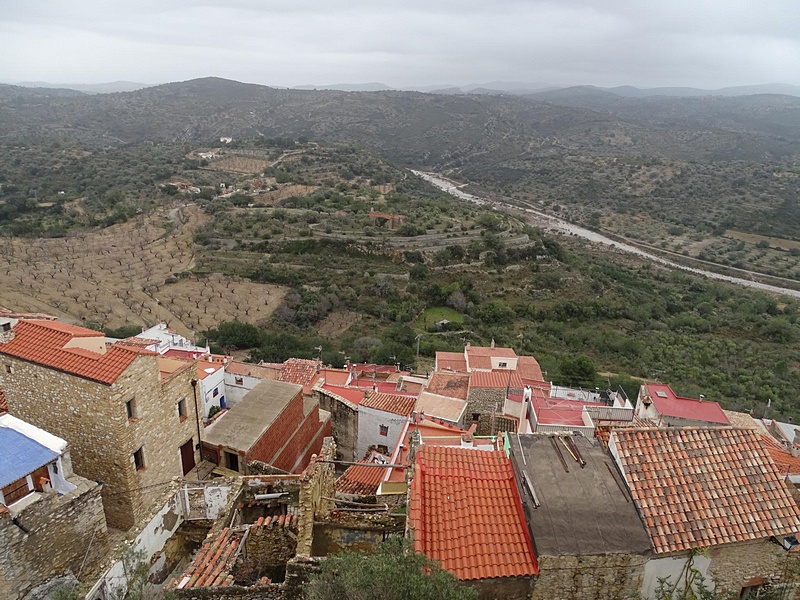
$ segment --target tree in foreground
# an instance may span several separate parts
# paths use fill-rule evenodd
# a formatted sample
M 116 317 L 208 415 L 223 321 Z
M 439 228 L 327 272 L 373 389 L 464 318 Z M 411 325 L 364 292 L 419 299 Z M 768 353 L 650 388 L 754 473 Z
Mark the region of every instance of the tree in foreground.
M 321 572 L 310 581 L 306 590 L 306 597 L 310 600 L 473 600 L 478 596 L 475 590 L 462 584 L 450 573 L 442 568 L 435 562 L 422 554 L 414 552 L 404 538 L 394 537 L 386 540 L 375 554 L 347 552 L 330 557 L 322 563 Z

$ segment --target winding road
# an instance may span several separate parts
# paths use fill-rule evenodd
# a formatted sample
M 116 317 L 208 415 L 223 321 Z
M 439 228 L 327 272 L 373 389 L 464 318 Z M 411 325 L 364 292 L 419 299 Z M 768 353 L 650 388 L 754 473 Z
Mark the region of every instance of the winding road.
M 651 253 L 629 244 L 612 239 L 597 232 L 581 227 L 545 213 L 532 209 L 486 199 L 465 192 L 456 184 L 438 174 L 413 170 L 414 174 L 442 190 L 460 199 L 478 204 L 506 208 L 524 212 L 535 218 L 538 225 L 558 234 L 577 236 L 593 242 L 603 244 L 646 259 L 661 265 L 750 288 L 771 293 L 800 298 L 800 291 L 709 271 L 680 264 Z

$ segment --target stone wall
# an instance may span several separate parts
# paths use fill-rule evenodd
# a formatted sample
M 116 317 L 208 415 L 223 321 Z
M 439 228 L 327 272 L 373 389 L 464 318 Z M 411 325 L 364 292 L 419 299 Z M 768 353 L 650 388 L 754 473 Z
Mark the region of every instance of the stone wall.
M 303 474 L 299 497 L 299 513 L 297 554 L 303 556 L 310 556 L 312 550 L 314 522 L 328 516 L 333 507 L 333 501 L 335 490 L 334 482 L 335 478 L 334 466 L 331 462 L 334 458 L 336 451 L 336 447 L 332 438 L 325 438 L 320 454 L 316 459 L 311 462 Z
M 478 600 L 493 600 L 497 599 L 508 600 L 528 600 L 531 596 L 531 591 L 535 585 L 533 577 L 509 577 L 507 578 L 496 578 L 463 582 L 463 584 L 474 588 L 477 592 Z M 573 597 L 568 595 L 555 595 L 547 596 L 548 600 L 563 599 L 573 600 Z M 612 598 L 621 600 L 625 597 L 608 596 L 607 600 Z
M 470 387 L 468 391 L 467 400 L 466 420 L 470 421 L 474 413 L 489 414 L 493 412 L 502 413 L 504 407 L 506 392 L 506 388 L 480 388 Z
M 542 556 L 538 557 L 540 572 L 533 589 L 531 600 L 550 600 L 554 598 L 568 598 L 576 600 L 605 600 L 611 598 L 631 598 L 640 592 L 644 574 L 644 568 L 647 558 L 640 555 L 613 554 L 607 555 L 562 556 L 558 557 Z
M 336 460 L 352 461 L 357 458 L 358 422 L 358 411 L 356 406 L 332 393 L 317 387 L 314 391 L 314 396 L 318 401 L 321 409 L 327 411 L 331 414 L 331 434 L 336 444 Z
M 312 556 L 326 556 L 333 555 L 346 551 L 361 551 L 369 553 L 376 551 L 387 537 L 394 535 L 403 536 L 406 525 L 405 515 L 388 515 L 384 513 L 368 515 L 354 515 L 348 512 L 349 519 L 340 521 L 334 517 L 328 520 L 315 522 L 313 532 Z
M 146 515 L 151 504 L 164 490 L 157 485 L 182 474 L 179 446 L 191 439 L 197 439 L 191 384 L 192 367 L 174 377 L 161 386 L 157 356 L 142 355 L 110 386 L 7 356 L 1 362 L 13 364 L 13 374 L 4 373 L 4 383 L 13 415 L 67 440 L 70 445 L 74 470 L 77 474 L 103 483 L 103 500 L 108 525 L 127 530 L 139 519 Z M 177 403 L 180 398 L 187 399 L 188 418 L 181 420 L 177 412 Z M 139 448 L 143 449 L 145 468 L 137 472 L 133 455 Z M 127 419 L 126 402 L 132 399 L 134 408 L 134 419 Z
M 14 524 L 9 513 L 0 514 L 0 599 L 15 600 L 44 580 L 68 571 L 78 575 L 88 550 L 87 565 L 101 561 L 107 550 L 107 531 L 99 484 L 74 475 L 68 480 L 78 488 L 61 496 L 54 492 L 40 494 L 37 500 L 23 509 L 17 516 L 18 522 L 29 530 L 27 534 Z
M 286 597 L 283 585 L 279 584 L 271 584 L 262 586 L 249 587 L 234 585 L 235 586 L 191 588 L 180 590 L 174 590 L 173 593 L 179 598 L 187 600 L 284 600 Z
M 489 413 L 483 413 L 480 417 L 476 428 L 475 435 L 480 436 L 492 436 L 496 435 L 500 432 L 515 432 L 517 429 L 517 421 L 513 419 L 499 415 L 493 415 Z
M 789 599 L 794 598 L 800 571 L 800 557 L 795 553 L 788 553 L 780 546 L 767 540 L 726 545 L 713 548 L 708 552 L 711 560 L 708 576 L 716 584 L 718 592 L 738 594 L 743 586 L 748 585 L 749 581 L 762 579 L 771 584 L 790 583 L 791 592 L 782 597 Z
M 287 528 L 273 522 L 272 526 L 258 525 L 252 525 L 245 540 L 243 551 L 238 560 L 235 575 L 236 581 L 242 583 L 250 577 L 256 582 L 264 574 L 274 582 L 283 582 L 286 565 L 290 559 L 295 556 L 297 543 L 296 528 Z

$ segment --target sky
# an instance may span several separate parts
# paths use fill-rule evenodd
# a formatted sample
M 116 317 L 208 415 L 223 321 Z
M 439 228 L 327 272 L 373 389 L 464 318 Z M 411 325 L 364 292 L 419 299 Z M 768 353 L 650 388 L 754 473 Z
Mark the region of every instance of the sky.
M 285 0 L 281 3 L 270 0 L 0 0 L 0 82 L 96 83 L 123 80 L 152 84 L 212 76 L 276 86 L 379 82 L 399 88 L 508 81 L 530 84 L 617 86 L 687 86 L 713 89 L 729 86 L 779 82 L 800 85 L 800 0 Z

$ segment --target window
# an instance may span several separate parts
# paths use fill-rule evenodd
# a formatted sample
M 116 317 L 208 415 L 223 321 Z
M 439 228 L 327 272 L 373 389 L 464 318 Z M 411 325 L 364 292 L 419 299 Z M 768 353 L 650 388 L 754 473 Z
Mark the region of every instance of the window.
M 8 364 L 6 364 L 5 367 L 6 373 L 9 374 L 13 374 L 13 369 L 12 365 Z
M 130 420 L 134 420 L 137 418 L 135 401 L 134 397 L 125 402 L 127 418 Z
M 177 410 L 180 421 L 182 422 L 187 419 L 186 399 L 181 399 L 177 405 Z
M 212 396 L 215 397 L 217 397 L 219 393 L 219 388 L 214 388 Z
M 384 425 L 380 425 L 380 435 L 383 436 L 388 436 L 388 426 Z
M 133 457 L 136 470 L 144 470 L 145 466 L 143 452 L 143 447 L 141 447 L 133 453 Z
M 235 377 L 235 384 L 238 385 L 243 385 L 243 377 Z
M 499 368 L 507 368 L 508 364 L 507 362 L 499 362 Z
M 239 456 L 236 454 L 225 451 L 226 459 L 226 467 L 233 471 L 239 471 Z
M 7 332 L 11 330 L 11 323 L 7 321 L 5 322 L 3 322 L 1 327 L 3 332 Z
M 29 488 L 27 477 L 24 477 L 13 482 L 2 488 L 2 493 L 4 500 L 4 504 L 8 506 L 28 495 L 31 491 L 30 486 Z
M 479 421 L 480 419 L 480 414 L 479 412 L 475 412 L 473 413 L 472 414 L 472 421 Z

